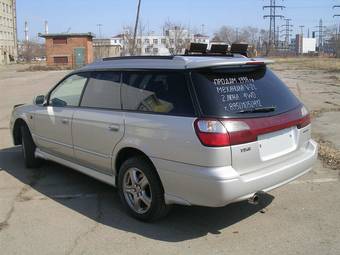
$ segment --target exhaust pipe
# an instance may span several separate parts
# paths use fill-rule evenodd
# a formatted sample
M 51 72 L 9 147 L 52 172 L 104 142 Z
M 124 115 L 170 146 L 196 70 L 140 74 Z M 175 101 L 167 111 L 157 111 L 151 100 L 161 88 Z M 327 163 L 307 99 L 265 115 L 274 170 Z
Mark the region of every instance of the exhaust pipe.
M 254 205 L 258 205 L 259 203 L 260 197 L 259 195 L 264 192 L 258 192 L 256 193 L 252 196 L 252 197 L 248 199 L 248 203 Z

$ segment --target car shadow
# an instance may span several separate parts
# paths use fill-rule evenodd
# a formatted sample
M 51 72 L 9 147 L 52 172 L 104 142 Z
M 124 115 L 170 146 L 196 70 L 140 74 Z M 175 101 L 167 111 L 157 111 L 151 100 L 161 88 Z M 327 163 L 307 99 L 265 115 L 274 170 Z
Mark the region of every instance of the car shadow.
M 113 228 L 134 233 L 152 239 L 170 242 L 178 242 L 198 238 L 209 234 L 220 234 L 220 231 L 225 229 L 259 212 L 271 203 L 274 197 L 268 194 L 263 195 L 258 205 L 251 205 L 246 202 L 235 203 L 221 208 L 189 207 L 181 206 L 174 206 L 167 217 L 154 223 L 146 223 L 140 222 L 128 216 L 121 205 L 117 191 L 112 187 L 73 170 L 55 163 L 47 162 L 39 169 L 26 169 L 23 164 L 22 156 L 20 147 L 14 147 L 0 150 L 0 171 L 4 171 L 18 180 L 27 185 L 25 192 L 20 192 L 20 198 L 16 201 L 26 203 L 33 199 L 51 199 L 70 209 L 75 211 L 97 222 Z

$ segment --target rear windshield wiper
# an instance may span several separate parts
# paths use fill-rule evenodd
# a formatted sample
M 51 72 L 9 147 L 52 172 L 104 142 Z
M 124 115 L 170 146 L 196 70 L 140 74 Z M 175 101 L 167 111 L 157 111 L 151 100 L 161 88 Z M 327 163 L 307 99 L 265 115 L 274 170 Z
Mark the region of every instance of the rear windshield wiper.
M 272 112 L 276 110 L 276 107 L 263 107 L 261 108 L 256 108 L 245 110 L 244 110 L 237 112 L 238 114 L 251 113 L 261 113 Z

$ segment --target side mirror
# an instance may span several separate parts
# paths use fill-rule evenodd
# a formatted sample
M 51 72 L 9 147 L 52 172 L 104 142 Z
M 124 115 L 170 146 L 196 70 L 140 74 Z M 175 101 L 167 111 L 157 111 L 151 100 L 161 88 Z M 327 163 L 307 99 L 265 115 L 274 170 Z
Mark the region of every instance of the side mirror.
M 36 96 L 33 101 L 34 101 L 34 104 L 37 105 L 43 105 L 45 101 L 45 96 L 43 95 L 38 95 L 40 96 Z

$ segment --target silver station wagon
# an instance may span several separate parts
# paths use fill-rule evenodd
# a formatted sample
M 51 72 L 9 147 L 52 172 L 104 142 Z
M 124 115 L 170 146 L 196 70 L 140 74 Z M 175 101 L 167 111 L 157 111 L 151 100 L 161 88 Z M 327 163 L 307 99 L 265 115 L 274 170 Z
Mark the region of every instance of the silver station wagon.
M 308 110 L 267 66 L 265 60 L 249 58 L 236 54 L 230 56 L 194 55 L 159 57 L 128 57 L 104 59 L 69 74 L 45 95 L 36 97 L 32 105 L 14 106 L 10 125 L 15 145 L 22 145 L 23 156 L 27 168 L 38 167 L 42 159 L 53 161 L 74 169 L 118 188 L 122 202 L 131 215 L 143 221 L 153 221 L 165 215 L 170 205 L 174 204 L 219 207 L 238 201 L 247 200 L 256 204 L 260 192 L 267 192 L 291 181 L 310 171 L 317 155 L 317 145 L 311 138 L 311 122 Z

